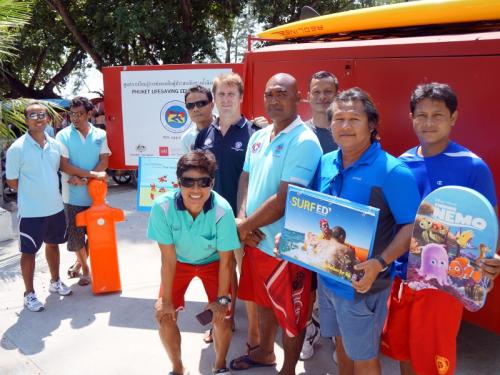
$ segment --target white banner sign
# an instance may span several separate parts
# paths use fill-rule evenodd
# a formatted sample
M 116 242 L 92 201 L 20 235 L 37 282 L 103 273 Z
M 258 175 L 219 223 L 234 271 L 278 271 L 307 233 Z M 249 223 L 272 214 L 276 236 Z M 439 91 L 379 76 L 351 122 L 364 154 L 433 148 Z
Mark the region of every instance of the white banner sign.
M 191 86 L 200 85 L 206 87 L 211 90 L 213 81 L 216 75 L 230 72 L 232 69 L 192 69 L 188 70 L 165 70 L 121 71 L 122 103 L 123 129 L 124 139 L 125 161 L 126 165 L 138 165 L 138 156 L 182 156 L 182 149 L 180 141 L 181 135 L 190 127 L 191 122 L 184 104 L 184 94 Z

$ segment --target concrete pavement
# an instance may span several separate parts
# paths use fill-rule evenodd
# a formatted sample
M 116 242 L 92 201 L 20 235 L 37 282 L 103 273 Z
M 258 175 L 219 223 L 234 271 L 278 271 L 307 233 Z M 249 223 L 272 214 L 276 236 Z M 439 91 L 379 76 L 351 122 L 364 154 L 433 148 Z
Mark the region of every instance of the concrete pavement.
M 24 289 L 19 266 L 19 257 L 17 241 L 0 242 L 0 374 L 52 374 L 56 375 L 103 374 L 166 374 L 170 369 L 169 362 L 158 337 L 153 308 L 160 280 L 160 257 L 156 245 L 145 238 L 148 214 L 135 211 L 135 189 L 131 186 L 110 186 L 108 198 L 110 205 L 125 210 L 126 222 L 117 224 L 119 256 L 122 285 L 122 293 L 94 296 L 89 286 L 81 287 L 76 284 L 77 279 L 68 280 L 64 274 L 73 261 L 73 255 L 66 251 L 65 245 L 61 246 L 61 277 L 73 289 L 73 295 L 66 297 L 50 294 L 48 290 L 49 275 L 43 250 L 38 253 L 35 280 L 35 288 L 40 299 L 45 302 L 45 311 L 36 314 L 23 308 L 22 294 Z M 194 316 L 203 309 L 205 296 L 201 282 L 195 280 L 188 290 L 186 310 L 180 314 L 179 323 L 182 333 L 183 360 L 193 374 L 210 374 L 214 356 L 212 346 L 204 344 L 202 339 L 205 328 L 198 323 Z M 464 323 L 459 338 L 459 361 L 457 374 L 500 374 L 500 337 L 476 327 Z M 337 374 L 337 369 L 331 358 L 333 346 L 330 339 L 322 338 L 312 359 L 298 364 L 296 373 L 314 375 Z M 237 327 L 229 352 L 228 359 L 241 355 L 245 351 L 246 324 L 244 306 L 239 302 L 236 309 Z M 398 374 L 398 364 L 383 357 L 383 374 Z M 248 370 L 240 374 L 276 374 L 276 369 Z M 279 338 L 276 345 L 277 363 L 284 361 Z

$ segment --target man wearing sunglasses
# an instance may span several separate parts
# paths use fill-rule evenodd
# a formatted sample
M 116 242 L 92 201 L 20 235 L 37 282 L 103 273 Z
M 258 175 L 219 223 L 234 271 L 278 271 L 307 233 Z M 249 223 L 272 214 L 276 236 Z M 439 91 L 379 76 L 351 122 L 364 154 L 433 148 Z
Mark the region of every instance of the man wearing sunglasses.
M 59 190 L 59 181 L 57 173 L 59 169 L 61 154 L 60 144 L 45 133 L 45 128 L 49 120 L 46 107 L 38 102 L 30 102 L 25 109 L 25 119 L 28 129 L 27 133 L 16 140 L 7 151 L 6 160 L 6 174 L 7 182 L 11 188 L 18 190 L 18 206 L 21 260 L 20 261 L 22 274 L 25 286 L 24 304 L 28 310 L 36 312 L 43 310 L 44 306 L 36 296 L 33 283 L 36 253 L 45 242 L 45 253 L 51 276 L 49 291 L 65 296 L 71 294 L 71 290 L 59 278 L 59 244 L 66 242 L 66 222 L 63 209 L 63 204 Z
M 198 85 L 188 89 L 185 95 L 185 104 L 190 118 L 193 123 L 189 129 L 182 135 L 181 140 L 183 151 L 184 154 L 192 150 L 197 136 L 200 131 L 208 127 L 214 119 L 212 113 L 214 106 L 212 93 L 205 87 Z
M 266 111 L 273 124 L 255 133 L 250 140 L 248 145 L 243 172 L 240 179 L 238 229 L 240 239 L 245 245 L 238 296 L 245 301 L 251 301 L 257 304 L 260 342 L 258 347 L 248 353 L 233 360 L 230 365 L 233 370 L 244 370 L 256 367 L 275 366 L 274 342 L 278 326 L 273 303 L 264 285 L 282 263 L 273 254 L 275 236 L 283 229 L 286 198 L 289 183 L 307 187 L 312 180 L 322 153 L 318 139 L 312 131 L 300 118 L 297 113 L 300 96 L 295 78 L 288 74 L 281 73 L 274 76 L 267 82 L 264 95 L 264 103 Z M 305 327 L 297 327 L 301 332 L 292 338 L 284 330 L 288 327 L 283 326 L 284 363 L 279 373 L 283 375 L 294 375 L 296 366 L 304 339 Z M 303 306 L 303 310 L 307 312 L 308 306 Z M 286 269 L 287 276 L 292 277 Z
M 214 347 L 216 356 L 212 374 L 230 374 L 226 364 L 226 357 L 232 336 L 230 314 L 231 307 L 230 286 L 234 265 L 233 250 L 239 248 L 240 244 L 237 234 L 235 220 L 231 207 L 225 199 L 212 190 L 216 167 L 215 158 L 211 152 L 193 151 L 180 157 L 177 166 L 177 173 L 180 189 L 158 197 L 154 202 L 151 212 L 148 227 L 148 238 L 157 242 L 161 252 L 161 286 L 160 297 L 156 303 L 156 318 L 158 322 L 161 340 L 172 363 L 173 368 L 169 375 L 181 375 L 186 373 L 181 357 L 181 337 L 176 321 L 178 312 L 184 308 L 184 295 L 193 277 L 200 278 L 204 286 L 209 302 L 206 308 L 212 311 L 213 334 L 215 343 Z
M 87 260 L 88 255 L 85 238 L 86 232 L 85 227 L 77 227 L 75 220 L 77 214 L 89 208 L 92 202 L 87 190 L 87 183 L 89 178 L 106 179 L 105 171 L 108 165 L 108 159 L 111 152 L 108 146 L 105 131 L 95 127 L 89 122 L 94 105 L 85 97 L 76 97 L 71 102 L 69 116 L 72 123 L 57 134 L 56 139 L 61 143 L 62 149 L 61 165 L 62 177 L 62 193 L 68 225 L 68 251 L 75 252 L 77 260 L 67 273 L 74 277 L 77 276 L 81 267 L 82 273 L 78 284 L 84 286 L 90 284 L 90 272 Z

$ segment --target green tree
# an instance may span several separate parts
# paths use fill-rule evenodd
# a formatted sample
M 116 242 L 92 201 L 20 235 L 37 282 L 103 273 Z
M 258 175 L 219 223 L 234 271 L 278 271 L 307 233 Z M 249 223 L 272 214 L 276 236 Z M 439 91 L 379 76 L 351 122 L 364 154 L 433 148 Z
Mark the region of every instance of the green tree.
M 215 35 L 230 25 L 229 21 L 239 14 L 245 2 L 229 0 L 223 2 L 212 0 L 183 0 L 179 1 L 151 0 L 136 1 L 116 0 L 80 0 L 76 1 L 44 0 L 36 0 L 33 12 L 36 16 L 31 23 L 23 28 L 17 47 L 21 52 L 20 58 L 7 65 L 5 70 L 6 74 L 0 77 L 0 88 L 7 92 L 9 97 L 22 97 L 46 98 L 57 97 L 53 90 L 58 86 L 64 85 L 69 74 L 81 74 L 89 66 L 85 56 L 89 56 L 99 71 L 104 66 L 125 65 L 187 63 L 204 61 L 216 58 Z

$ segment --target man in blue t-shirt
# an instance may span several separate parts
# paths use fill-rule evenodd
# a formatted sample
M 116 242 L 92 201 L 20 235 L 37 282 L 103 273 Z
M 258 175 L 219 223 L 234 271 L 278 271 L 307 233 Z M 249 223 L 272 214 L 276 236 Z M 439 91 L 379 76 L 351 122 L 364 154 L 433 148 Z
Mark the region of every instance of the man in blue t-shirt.
M 400 361 L 401 373 L 407 375 L 418 373 L 433 374 L 453 374 L 456 366 L 456 340 L 462 316 L 463 306 L 455 297 L 441 291 L 428 289 L 417 291 L 411 290 L 405 283 L 408 253 L 396 261 L 397 276 L 391 296 L 389 317 L 383 337 L 383 352 L 393 358 Z M 493 178 L 489 168 L 481 158 L 466 148 L 450 140 L 450 133 L 457 120 L 457 97 L 449 85 L 437 83 L 429 83 L 417 87 L 413 93 L 410 102 L 410 117 L 420 144 L 399 156 L 410 168 L 417 181 L 421 199 L 440 186 L 455 185 L 471 188 L 484 195 L 496 209 L 497 203 Z M 493 280 L 500 273 L 500 259 L 483 259 L 482 271 Z M 433 316 L 443 316 L 447 319 L 433 320 Z
M 68 226 L 68 250 L 76 253 L 77 261 L 68 272 L 72 276 L 76 276 L 81 266 L 82 272 L 78 284 L 84 286 L 90 283 L 90 272 L 87 262 L 88 255 L 85 237 L 86 231 L 84 227 L 77 227 L 75 220 L 77 214 L 89 208 L 92 202 L 87 190 L 88 178 L 106 179 L 105 171 L 108 165 L 108 159 L 110 154 L 105 131 L 95 127 L 89 122 L 94 105 L 85 97 L 76 97 L 71 101 L 69 114 L 72 124 L 62 130 L 56 135 L 56 139 L 61 143 L 62 194 Z
M 20 258 L 21 270 L 25 287 L 24 304 L 28 310 L 36 312 L 43 310 L 44 306 L 36 296 L 33 283 L 36 255 L 41 246 L 45 242 L 45 253 L 51 276 L 50 292 L 56 292 L 61 295 L 69 295 L 72 291 L 59 279 L 59 244 L 66 242 L 66 222 L 63 210 L 63 204 L 58 186 L 59 182 L 57 173 L 60 165 L 61 150 L 59 143 L 47 135 L 44 131 L 49 119 L 47 109 L 42 103 L 34 101 L 29 103 L 25 110 L 25 121 L 29 131 L 14 142 L 7 151 L 6 160 L 6 178 L 9 186 L 18 191 L 18 207 L 20 239 L 19 240 L 21 256 Z
M 340 373 L 373 374 L 380 374 L 379 351 L 381 334 L 387 312 L 386 302 L 389 295 L 391 284 L 389 264 L 402 255 L 409 246 L 413 222 L 420 200 L 415 180 L 408 167 L 381 149 L 377 134 L 378 120 L 378 112 L 368 94 L 356 87 L 342 92 L 337 95 L 327 113 L 332 127 L 332 134 L 340 149 L 323 156 L 315 178 L 315 189 L 321 192 L 378 208 L 380 211 L 371 258 L 353 267 L 364 272 L 363 278 L 352 282 L 354 289 L 332 281 L 328 278 L 320 275 L 318 286 L 318 299 L 320 311 L 321 334 L 328 337 L 335 336 L 337 358 Z

